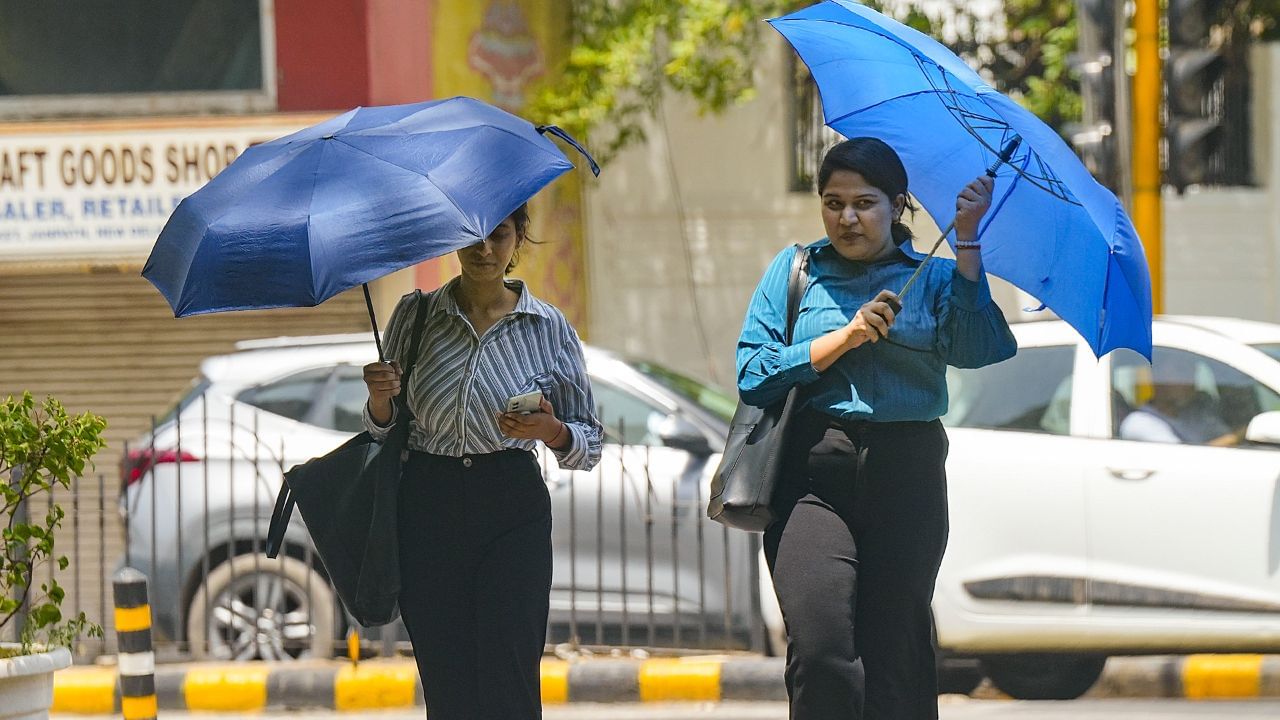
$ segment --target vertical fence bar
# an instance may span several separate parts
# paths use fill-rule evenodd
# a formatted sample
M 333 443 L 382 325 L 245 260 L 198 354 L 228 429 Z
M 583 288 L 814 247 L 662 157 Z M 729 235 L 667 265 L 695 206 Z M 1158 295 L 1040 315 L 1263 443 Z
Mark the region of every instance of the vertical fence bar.
M 695 508 L 697 520 L 696 525 L 697 562 L 699 617 L 699 647 L 707 648 L 707 623 L 708 625 L 706 598 L 705 565 L 705 546 L 704 527 L 707 520 L 702 514 L 703 503 L 701 491 L 702 487 L 701 477 L 695 485 Z
M 605 585 L 603 572 L 605 547 L 604 540 L 604 473 L 597 467 L 594 471 L 597 481 L 594 485 L 596 492 L 596 565 L 597 613 L 595 633 L 595 643 L 599 645 L 605 644 L 604 625 L 604 605 Z
M 73 554 L 74 562 L 72 582 L 73 593 L 75 597 L 75 609 L 77 613 L 85 611 L 80 580 L 81 559 L 80 526 L 80 484 L 81 478 L 77 476 L 72 491 L 73 537 Z M 73 653 L 80 654 L 77 648 L 72 648 Z
M 253 497 L 252 507 L 253 517 L 251 549 L 254 571 L 254 584 L 253 595 L 256 614 L 260 618 L 266 609 L 267 598 L 272 594 L 267 582 L 262 573 L 260 561 L 261 555 L 259 546 L 260 528 L 259 522 L 260 508 L 260 451 L 259 426 L 260 410 L 255 407 L 253 411 L 252 429 L 253 447 L 253 470 L 251 478 Z M 255 656 L 261 656 L 264 651 L 261 645 L 255 651 Z M 256 659 L 268 660 L 268 657 L 257 657 Z M 271 647 L 268 641 L 265 647 Z
M 645 487 L 645 538 L 647 571 L 646 575 L 648 602 L 647 614 L 648 628 L 648 646 L 653 648 L 656 644 L 656 618 L 654 604 L 654 519 L 652 503 L 653 495 L 653 486 L 650 471 L 650 446 L 646 443 L 644 447 L 644 462 L 643 466 Z
M 722 644 L 730 647 L 734 636 L 732 625 L 732 573 L 729 528 L 722 525 L 724 581 L 723 595 L 724 599 L 723 606 L 724 637 Z
M 176 565 L 175 582 L 181 584 L 182 570 L 185 566 L 183 559 L 183 507 L 182 503 L 183 481 L 182 470 L 185 463 L 184 450 L 184 441 L 181 418 L 183 409 L 180 403 L 175 413 L 175 430 L 177 434 L 176 460 L 175 469 L 176 474 L 175 501 L 176 509 L 174 526 L 176 539 Z M 179 619 L 182 615 L 182 593 L 174 593 L 174 617 Z M 182 637 L 182 633 L 177 633 L 175 637 Z M 186 644 L 189 651 L 189 637 Z M 182 643 L 177 643 L 180 651 Z
M 131 535 L 132 519 L 130 495 L 130 476 L 134 470 L 135 466 L 131 458 L 129 442 L 125 441 L 123 445 L 123 450 L 125 461 L 122 465 L 121 490 L 124 507 L 123 530 L 125 550 L 125 566 L 132 566 L 131 543 Z
M 147 579 L 155 583 L 157 564 L 157 526 L 158 508 L 157 470 L 155 445 L 157 426 L 157 419 L 155 415 L 151 415 L 150 420 L 151 431 L 149 440 L 150 454 L 147 464 L 148 471 L 150 475 L 150 496 L 151 500 L 150 517 L 150 571 Z M 145 472 L 139 482 L 146 476 Z
M 576 471 L 569 471 L 569 498 L 570 590 L 570 633 L 569 642 L 572 648 L 576 650 L 580 645 L 580 639 L 577 621 L 577 561 L 576 490 Z
M 54 492 L 55 488 L 51 488 L 45 495 L 44 518 L 48 518 L 54 511 L 55 504 L 54 499 Z M 50 562 L 46 562 L 47 572 L 47 581 L 51 585 L 56 581 L 58 569 L 54 555 Z M 34 571 L 31 578 L 34 580 Z
M 680 606 L 679 575 L 679 518 L 681 506 L 679 499 L 679 484 L 680 476 L 673 472 L 671 483 L 671 528 L 672 546 L 671 550 L 672 568 L 673 636 L 673 647 L 680 648 L 682 636 L 681 629 L 682 618 Z
M 229 609 L 234 614 L 234 591 L 237 586 L 234 560 L 236 555 L 235 543 L 236 507 L 236 453 L 235 436 L 236 432 L 235 415 L 236 404 L 233 402 L 228 405 L 228 465 L 227 470 L 229 479 L 228 496 L 228 536 L 226 544 L 227 554 L 225 562 L 229 563 L 230 580 L 227 586 Z M 232 644 L 234 636 L 232 623 L 228 622 L 224 628 L 223 638 L 233 658 L 235 654 Z M 203 621 L 216 617 L 213 606 L 207 607 L 208 616 Z
M 105 624 L 107 620 L 106 603 L 106 545 L 105 541 L 106 533 L 106 522 L 105 477 L 104 473 L 98 473 L 98 527 L 99 531 L 98 556 L 98 586 L 99 608 L 98 621 Z M 107 635 L 103 633 L 101 653 L 105 654 L 107 650 Z
M 762 540 L 761 536 L 756 533 L 748 533 L 749 566 L 749 600 L 751 612 L 750 624 L 750 650 L 762 653 L 766 650 L 765 630 L 763 620 L 763 612 L 760 595 L 761 578 L 759 564 L 759 556 Z
M 626 511 L 627 495 L 630 488 L 623 455 L 621 442 L 619 443 L 618 474 L 620 486 L 619 491 L 619 532 L 620 576 L 622 606 L 621 617 L 622 626 L 621 631 L 621 641 L 624 646 L 630 645 L 630 617 L 629 613 L 630 601 L 628 586 L 628 552 L 626 528 L 628 520 Z
M 212 611 L 208 581 L 210 569 L 211 539 L 209 529 L 209 511 L 210 507 L 209 486 L 209 467 L 211 461 L 209 455 L 208 403 L 208 391 L 201 394 L 202 448 L 203 467 L 202 478 L 203 511 L 202 520 L 203 544 L 201 562 L 201 591 L 203 595 L 203 606 L 208 613 Z M 196 619 L 205 623 L 203 654 L 207 656 L 211 654 L 212 634 L 205 619 Z

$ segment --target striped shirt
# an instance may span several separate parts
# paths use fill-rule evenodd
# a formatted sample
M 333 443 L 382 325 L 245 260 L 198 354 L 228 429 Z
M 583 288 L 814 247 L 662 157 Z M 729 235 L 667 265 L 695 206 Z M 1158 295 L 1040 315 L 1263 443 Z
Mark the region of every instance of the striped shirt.
M 416 363 L 407 388 L 407 401 L 415 416 L 409 440 L 410 449 L 454 457 L 513 449 L 535 450 L 536 440 L 509 438 L 500 431 L 495 413 L 504 409 L 508 398 L 540 389 L 573 438 L 564 450 L 551 450 L 562 468 L 588 471 L 600 460 L 602 427 L 594 414 L 594 402 L 579 337 L 558 309 L 534 297 L 520 280 L 507 280 L 507 286 L 520 294 L 514 309 L 479 336 L 453 297 L 457 277 L 437 290 L 423 294 L 421 306 L 427 313 Z M 398 302 L 385 331 L 386 356 L 406 366 L 415 317 L 416 293 L 407 294 Z M 380 427 L 372 420 L 366 403 L 363 423 L 376 440 L 385 439 L 391 425 Z

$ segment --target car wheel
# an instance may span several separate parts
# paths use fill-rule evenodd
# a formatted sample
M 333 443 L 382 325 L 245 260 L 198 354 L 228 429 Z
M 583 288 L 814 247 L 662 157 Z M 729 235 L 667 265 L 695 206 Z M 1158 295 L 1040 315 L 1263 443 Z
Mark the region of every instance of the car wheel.
M 1100 676 L 1106 661 L 1105 657 L 1087 656 L 1011 655 L 984 658 L 983 663 L 986 673 L 998 689 L 1015 698 L 1029 700 L 1068 700 L 1077 698 L 1089 690 Z
M 193 657 L 232 660 L 285 660 L 332 657 L 336 632 L 335 596 L 324 577 L 300 560 L 285 556 L 274 558 L 240 555 L 215 567 L 195 593 L 187 617 L 187 635 Z
M 945 659 L 938 663 L 937 673 L 939 694 L 951 694 L 970 695 L 978 688 L 985 676 L 981 663 L 973 659 L 962 660 L 954 659 Z

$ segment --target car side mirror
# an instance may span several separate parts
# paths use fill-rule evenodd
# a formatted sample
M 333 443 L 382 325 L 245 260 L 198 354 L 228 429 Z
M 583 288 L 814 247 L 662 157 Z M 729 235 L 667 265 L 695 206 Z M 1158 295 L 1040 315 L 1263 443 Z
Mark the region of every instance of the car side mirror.
M 665 446 L 685 451 L 695 455 L 703 456 L 712 454 L 711 446 L 704 433 L 690 421 L 678 415 L 669 415 L 657 424 L 656 433 Z
M 1280 412 L 1272 411 L 1258 414 L 1248 423 L 1245 434 L 1246 442 L 1274 445 L 1280 445 Z

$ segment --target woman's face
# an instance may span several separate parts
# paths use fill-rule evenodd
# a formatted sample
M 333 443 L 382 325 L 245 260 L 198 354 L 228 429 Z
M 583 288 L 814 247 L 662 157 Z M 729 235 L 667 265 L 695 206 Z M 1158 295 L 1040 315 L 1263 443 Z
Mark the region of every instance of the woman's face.
M 830 176 L 821 194 L 823 223 L 832 246 L 843 257 L 852 261 L 867 262 L 885 257 L 896 248 L 891 231 L 892 225 L 900 216 L 905 205 L 905 195 L 900 195 L 891 199 L 880 189 L 868 183 L 860 174 L 847 170 L 836 170 Z
M 483 241 L 457 251 L 462 272 L 469 280 L 482 281 L 500 280 L 505 276 L 506 268 L 522 242 L 513 219 L 508 217 L 494 229 L 492 233 Z

